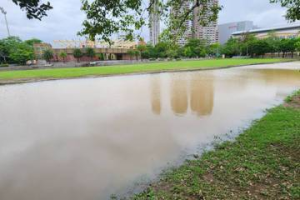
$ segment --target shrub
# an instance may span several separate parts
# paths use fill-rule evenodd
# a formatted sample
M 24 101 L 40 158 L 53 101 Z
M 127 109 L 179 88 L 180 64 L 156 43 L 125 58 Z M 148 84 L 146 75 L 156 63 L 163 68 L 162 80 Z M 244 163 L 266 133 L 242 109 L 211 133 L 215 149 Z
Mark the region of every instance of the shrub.
M 44 51 L 43 54 L 43 58 L 48 62 L 50 62 L 53 57 L 53 53 L 52 50 L 48 49 Z
M 9 67 L 9 64 L 0 64 L 0 67 Z
M 73 55 L 77 60 L 77 62 L 79 62 L 81 57 L 83 56 L 83 54 L 81 50 L 79 49 L 74 49 L 73 54 Z

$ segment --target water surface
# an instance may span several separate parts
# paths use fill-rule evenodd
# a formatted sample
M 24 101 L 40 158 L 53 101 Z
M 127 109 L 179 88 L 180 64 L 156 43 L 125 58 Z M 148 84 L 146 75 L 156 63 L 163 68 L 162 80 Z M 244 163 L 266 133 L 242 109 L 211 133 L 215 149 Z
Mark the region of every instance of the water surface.
M 252 120 L 262 115 L 264 109 L 277 105 L 291 92 L 300 87 L 300 63 L 287 63 L 289 64 L 266 65 L 209 71 L 170 73 L 88 79 L 65 80 L 6 86 L 0 86 L 0 200 L 97 200 L 108 199 L 111 194 L 125 192 L 135 182 L 139 182 L 142 177 L 152 178 L 164 168 L 177 161 L 181 155 L 192 153 L 213 140 L 215 136 L 220 136 L 244 126 Z

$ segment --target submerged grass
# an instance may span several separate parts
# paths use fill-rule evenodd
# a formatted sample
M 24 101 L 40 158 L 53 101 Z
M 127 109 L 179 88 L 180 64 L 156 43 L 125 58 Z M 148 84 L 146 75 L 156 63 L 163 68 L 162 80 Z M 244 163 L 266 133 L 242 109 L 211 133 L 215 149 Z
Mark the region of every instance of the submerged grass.
M 224 67 L 241 65 L 260 64 L 287 61 L 283 59 L 222 59 L 218 60 L 209 60 L 187 61 L 168 62 L 156 63 L 152 63 L 129 65 L 118 66 L 100 67 L 91 67 L 71 68 L 55 69 L 33 70 L 11 71 L 0 72 L 0 81 L 14 80 L 19 79 L 50 79 L 71 78 L 89 76 L 98 76 L 109 75 L 124 74 L 137 73 L 154 72 L 158 72 L 171 70 L 191 70 L 207 68 L 220 68 Z
M 200 159 L 186 161 L 181 167 L 172 170 L 163 175 L 160 181 L 151 185 L 146 191 L 133 197 L 132 199 L 152 200 L 161 199 L 248 199 L 300 199 L 300 96 L 300 90 L 284 104 L 268 111 L 265 117 L 254 122 L 252 126 L 242 134 L 234 142 L 226 142 L 216 147 L 214 151 L 205 152 Z

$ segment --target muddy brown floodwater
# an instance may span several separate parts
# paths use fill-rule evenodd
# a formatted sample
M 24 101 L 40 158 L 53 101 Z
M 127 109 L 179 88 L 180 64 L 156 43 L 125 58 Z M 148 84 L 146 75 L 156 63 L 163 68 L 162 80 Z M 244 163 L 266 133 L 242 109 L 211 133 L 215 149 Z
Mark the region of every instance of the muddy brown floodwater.
M 278 104 L 295 89 L 300 88 L 300 62 L 271 65 L 265 65 L 209 71 L 170 73 L 151 75 L 120 76 L 104 78 L 67 80 L 5 86 L 0 86 L 0 200 L 96 200 L 109 199 L 110 195 L 126 192 L 135 183 L 150 179 L 179 159 L 181 155 L 192 153 L 206 144 L 212 142 L 215 136 L 220 136 L 244 126 L 252 120 L 262 115 L 264 110 Z

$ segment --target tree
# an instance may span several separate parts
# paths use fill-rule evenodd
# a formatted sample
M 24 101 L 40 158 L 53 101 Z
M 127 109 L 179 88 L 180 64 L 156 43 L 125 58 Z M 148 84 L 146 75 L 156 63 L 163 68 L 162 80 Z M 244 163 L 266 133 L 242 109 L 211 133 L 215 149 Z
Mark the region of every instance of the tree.
M 184 52 L 185 57 L 191 58 L 193 54 L 191 47 L 185 47 Z
M 155 50 L 156 52 L 157 57 L 161 58 L 165 58 L 167 57 L 167 53 L 165 52 L 169 51 L 167 50 L 171 48 L 171 44 L 169 43 L 163 42 L 159 42 L 159 44 L 158 42 L 154 48 L 154 52 Z
M 273 55 L 277 52 L 278 54 L 280 50 L 279 46 L 280 48 L 280 43 L 281 39 L 276 36 L 275 32 L 271 32 L 268 34 L 268 38 L 266 38 L 267 44 L 268 42 L 269 49 L 269 53 L 273 54 L 272 55 L 273 58 L 275 56 Z
M 224 54 L 229 57 L 235 56 L 240 54 L 240 44 L 239 39 L 235 38 L 230 38 L 223 46 L 221 51 L 222 53 L 223 54 Z
M 127 54 L 128 53 L 130 57 L 130 61 L 131 60 L 133 59 L 131 58 L 135 56 L 135 51 L 133 50 L 128 50 Z
M 65 60 L 67 57 L 67 53 L 65 51 L 61 51 L 63 52 L 60 52 L 59 56 L 63 59 L 63 62 L 65 62 Z
M 0 63 L 5 62 L 3 63 L 7 63 L 7 59 L 9 55 L 9 54 L 8 50 L 5 45 L 1 40 L 0 43 L 0 59 L 1 57 Z
M 33 38 L 34 39 L 26 40 L 25 43 L 31 46 L 34 46 L 34 44 L 39 44 L 43 42 L 39 39 Z
M 292 58 L 293 56 L 293 55 L 296 49 L 296 44 L 297 40 L 295 39 L 282 39 L 280 42 L 279 46 L 279 50 L 283 53 L 282 56 L 283 57 L 285 57 L 287 52 L 291 52 L 292 54 Z
M 298 40 L 295 44 L 295 48 L 299 53 L 300 51 L 300 39 L 298 39 Z
M 171 59 L 178 58 L 178 51 L 175 49 L 168 49 L 166 53 L 168 58 L 173 58 Z
M 140 56 L 140 51 L 138 50 L 134 50 L 134 54 L 136 58 L 136 60 L 138 60 Z
M 48 49 L 44 51 L 43 53 L 43 57 L 49 64 L 52 58 L 53 60 L 54 54 L 53 56 L 53 51 L 49 49 Z
M 155 48 L 152 44 L 147 44 L 146 47 L 147 47 L 147 51 L 145 52 L 148 52 L 149 58 L 153 58 L 151 59 L 155 58 L 158 58 L 158 53 Z
M 13 2 L 14 3 L 20 7 L 21 9 L 26 11 L 27 17 L 29 19 L 36 19 L 41 20 L 44 16 L 48 16 L 46 12 L 52 9 L 52 7 L 49 2 L 45 3 L 41 3 L 40 4 L 41 0 L 12 0 Z
M 101 54 L 98 54 L 99 59 L 104 61 L 105 59 L 105 55 L 103 53 L 99 53 Z
M 271 3 L 280 3 L 282 7 L 286 7 L 287 9 L 286 19 L 295 22 L 293 21 L 300 20 L 300 1 L 298 0 L 270 0 Z
M 268 54 L 269 49 L 270 49 L 268 44 L 267 41 L 262 39 L 263 40 L 256 40 L 250 43 L 249 46 L 249 51 L 252 57 L 257 56 L 262 56 L 266 54 L 267 52 Z
M 147 46 L 145 45 L 139 45 L 138 44 L 137 49 L 139 52 L 139 56 L 140 54 L 141 58 L 145 58 L 145 56 L 148 57 L 145 55 L 148 55 L 143 53 L 147 51 Z
M 17 37 L 10 37 L 0 40 L 0 55 L 2 62 L 8 63 L 25 64 L 28 60 L 32 60 L 34 55 L 33 51 L 33 47 L 27 44 Z
M 216 4 L 212 6 L 207 6 L 212 0 L 201 0 L 189 1 L 192 5 L 188 9 L 183 5 L 182 0 L 162 1 L 164 0 L 150 0 L 149 5 L 146 9 L 142 0 L 109 1 L 97 0 L 92 1 L 88 0 L 82 0 L 82 9 L 86 14 L 86 19 L 83 23 L 83 30 L 79 33 L 82 37 L 86 35 L 94 41 L 97 36 L 104 41 L 110 42 L 110 36 L 123 31 L 126 35 L 126 40 L 132 40 L 135 36 L 134 31 L 142 28 L 146 23 L 148 21 L 144 11 L 155 12 L 159 15 L 161 19 L 166 21 L 167 26 L 169 30 L 175 30 L 179 34 L 188 28 L 184 22 L 188 19 L 192 19 L 194 9 L 200 10 L 197 13 L 199 17 L 199 24 L 206 24 L 211 21 L 216 21 L 221 7 Z M 169 12 L 171 8 L 174 10 L 184 10 L 184 12 L 176 12 L 176 17 L 173 11 L 169 16 Z M 170 31 L 168 35 L 170 36 L 177 35 Z M 176 37 L 169 37 L 173 39 Z
M 199 56 L 203 58 L 206 57 L 207 53 L 205 49 L 202 49 Z
M 207 47 L 207 52 L 209 55 L 219 57 L 220 55 L 220 53 L 221 45 L 218 43 L 214 44 L 212 44 Z
M 189 57 L 199 57 L 200 54 L 203 48 L 204 50 L 205 46 L 205 42 L 199 39 L 189 39 L 186 45 L 185 44 L 185 48 L 188 48 L 189 47 L 191 51 L 191 56 Z
M 73 55 L 77 60 L 77 62 L 80 62 L 80 58 L 82 58 L 83 54 L 81 50 L 79 49 L 74 49 L 73 54 Z
M 93 57 L 94 58 L 96 54 L 94 49 L 92 48 L 87 48 L 86 51 L 86 57 L 87 55 L 90 59 L 91 61 Z

